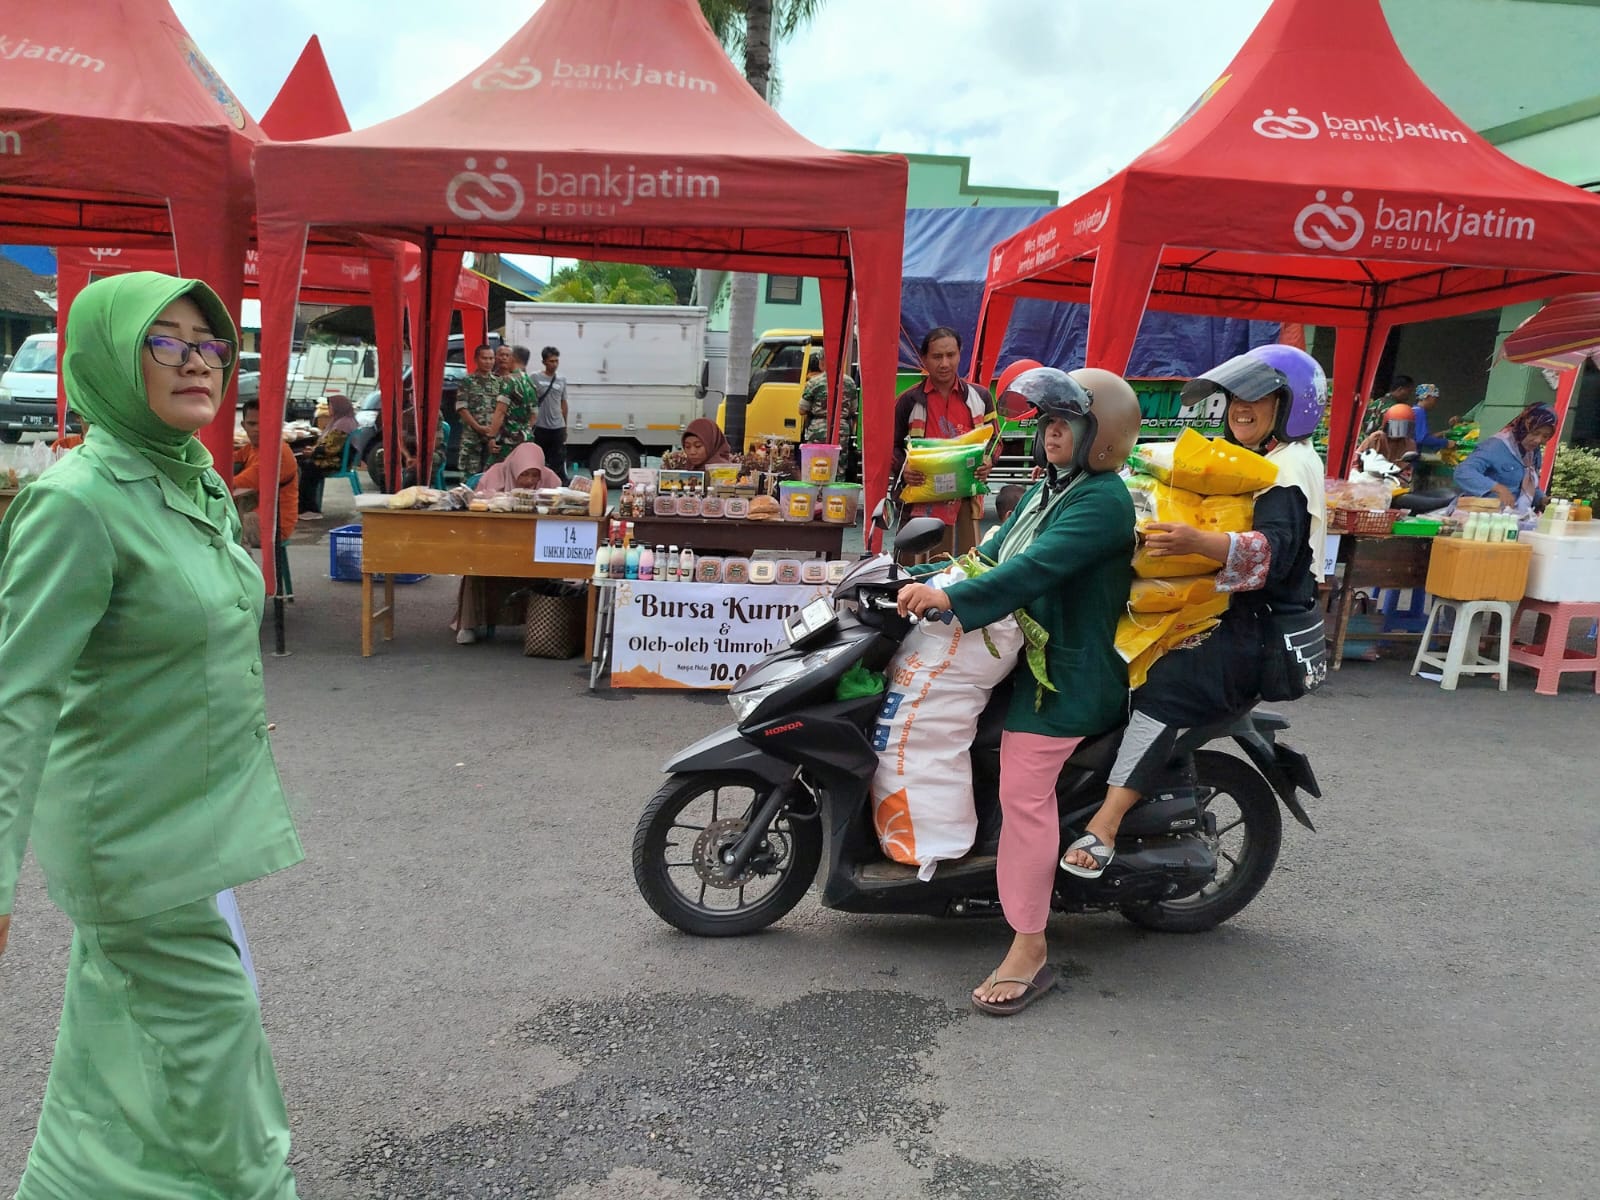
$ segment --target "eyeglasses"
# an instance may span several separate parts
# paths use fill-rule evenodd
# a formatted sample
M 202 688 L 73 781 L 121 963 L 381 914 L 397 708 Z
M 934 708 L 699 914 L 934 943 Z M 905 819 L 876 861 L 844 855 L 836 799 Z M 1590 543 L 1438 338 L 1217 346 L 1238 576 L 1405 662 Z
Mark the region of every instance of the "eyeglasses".
M 191 353 L 198 353 L 202 362 L 210 368 L 224 369 L 232 362 L 235 351 L 235 344 L 225 339 L 209 339 L 196 343 L 168 335 L 152 334 L 145 337 L 145 344 L 153 358 L 158 364 L 174 368 L 184 366 L 189 360 Z

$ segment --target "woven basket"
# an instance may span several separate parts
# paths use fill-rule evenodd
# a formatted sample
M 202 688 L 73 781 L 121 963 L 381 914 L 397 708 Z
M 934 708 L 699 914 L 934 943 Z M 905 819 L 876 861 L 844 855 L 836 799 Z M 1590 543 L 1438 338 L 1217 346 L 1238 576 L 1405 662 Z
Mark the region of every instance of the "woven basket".
M 1366 510 L 1334 509 L 1329 512 L 1328 528 L 1330 533 L 1365 535 L 1385 535 L 1391 533 L 1395 521 L 1406 514 L 1399 510 L 1373 511 Z
M 524 643 L 524 656 L 558 659 L 570 659 L 582 652 L 586 617 L 586 591 L 580 588 L 555 594 L 547 594 L 536 591 L 529 595 L 526 609 Z

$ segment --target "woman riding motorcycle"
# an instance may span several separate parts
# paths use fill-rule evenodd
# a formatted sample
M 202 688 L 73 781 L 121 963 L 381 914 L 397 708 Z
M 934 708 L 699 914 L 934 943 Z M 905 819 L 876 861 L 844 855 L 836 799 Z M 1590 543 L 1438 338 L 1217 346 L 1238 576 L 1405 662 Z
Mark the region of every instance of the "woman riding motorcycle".
M 1179 733 L 1248 710 L 1259 697 L 1265 639 L 1263 625 L 1271 614 L 1309 612 L 1315 602 L 1325 524 L 1323 463 L 1308 443 L 1320 422 L 1327 395 L 1325 373 L 1310 355 L 1291 346 L 1263 346 L 1225 362 L 1184 387 L 1183 400 L 1196 404 L 1217 391 L 1227 396 L 1227 440 L 1262 454 L 1279 467 L 1278 483 L 1255 496 L 1252 531 L 1236 534 L 1205 532 L 1186 525 L 1154 523 L 1148 527 L 1144 543 L 1154 556 L 1200 554 L 1225 564 L 1215 582 L 1216 591 L 1237 593 L 1218 626 L 1195 645 L 1168 653 L 1152 666 L 1146 683 L 1133 696 L 1133 712 L 1111 774 L 1106 801 L 1061 860 L 1062 869 L 1083 878 L 1097 878 L 1112 860 L 1118 826 L 1169 757 Z
M 1015 940 L 1001 964 L 972 994 L 973 1005 L 992 1015 L 1012 1015 L 1054 986 L 1044 931 L 1050 908 L 1059 838 L 1055 787 L 1061 768 L 1083 738 L 1116 727 L 1126 713 L 1127 668 L 1115 649 L 1114 634 L 1131 585 L 1134 513 L 1127 489 L 1116 474 L 1136 440 L 1141 417 L 1137 397 L 1126 381 L 1108 371 L 1037 368 L 1020 374 L 1001 399 L 1001 408 L 1021 402 L 1038 410 L 1034 452 L 1047 474 L 976 550 L 996 567 L 977 577 L 937 589 L 917 582 L 899 591 L 899 610 L 920 616 L 931 609 L 952 611 L 964 629 L 975 630 L 1022 608 L 1048 633 L 1045 656 L 1048 685 L 1032 686 L 1025 672 L 1014 692 L 1001 745 L 1000 796 L 1003 818 L 997 866 L 1000 899 Z M 916 575 L 939 569 L 931 565 L 912 569 Z

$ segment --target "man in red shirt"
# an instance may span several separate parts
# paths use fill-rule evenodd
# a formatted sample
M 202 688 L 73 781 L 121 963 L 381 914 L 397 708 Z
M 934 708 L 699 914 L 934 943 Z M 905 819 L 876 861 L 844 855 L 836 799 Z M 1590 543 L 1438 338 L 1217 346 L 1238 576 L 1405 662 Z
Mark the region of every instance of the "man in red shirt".
M 249 549 L 261 546 L 258 506 L 260 488 L 259 403 L 249 399 L 241 408 L 241 423 L 248 440 L 242 463 L 236 467 L 233 483 L 233 497 L 240 510 L 243 542 Z M 280 439 L 277 473 L 278 487 L 278 543 L 284 543 L 295 529 L 299 510 L 299 468 L 293 453 Z
M 953 329 L 941 326 L 927 331 L 918 348 L 927 380 L 906 390 L 896 399 L 891 478 L 899 478 L 899 489 L 923 483 L 922 474 L 905 466 L 908 437 L 951 438 L 971 431 L 977 422 L 995 410 L 989 392 L 959 378 L 961 336 Z M 965 499 L 905 505 L 901 520 L 923 516 L 938 516 L 948 528 L 942 542 L 930 554 L 950 552 L 960 555 L 978 544 L 984 497 L 980 496 Z M 977 471 L 978 478 L 986 481 L 992 464 L 992 456 Z

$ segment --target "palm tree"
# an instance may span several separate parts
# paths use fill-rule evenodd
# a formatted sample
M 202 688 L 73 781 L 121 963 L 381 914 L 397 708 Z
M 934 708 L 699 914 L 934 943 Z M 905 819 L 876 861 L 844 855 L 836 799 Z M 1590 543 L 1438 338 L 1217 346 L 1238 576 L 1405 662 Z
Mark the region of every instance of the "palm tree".
M 816 15 L 825 0 L 700 0 L 701 9 L 712 29 L 736 63 L 742 59 L 745 78 L 762 99 L 770 102 L 774 96 L 773 44 L 789 38 Z M 750 361 L 754 338 L 757 276 L 743 273 L 731 276 L 729 306 L 729 340 L 725 388 L 727 439 L 736 449 L 743 450 Z M 710 307 L 714 297 L 706 294 L 711 272 L 699 273 L 699 301 Z

